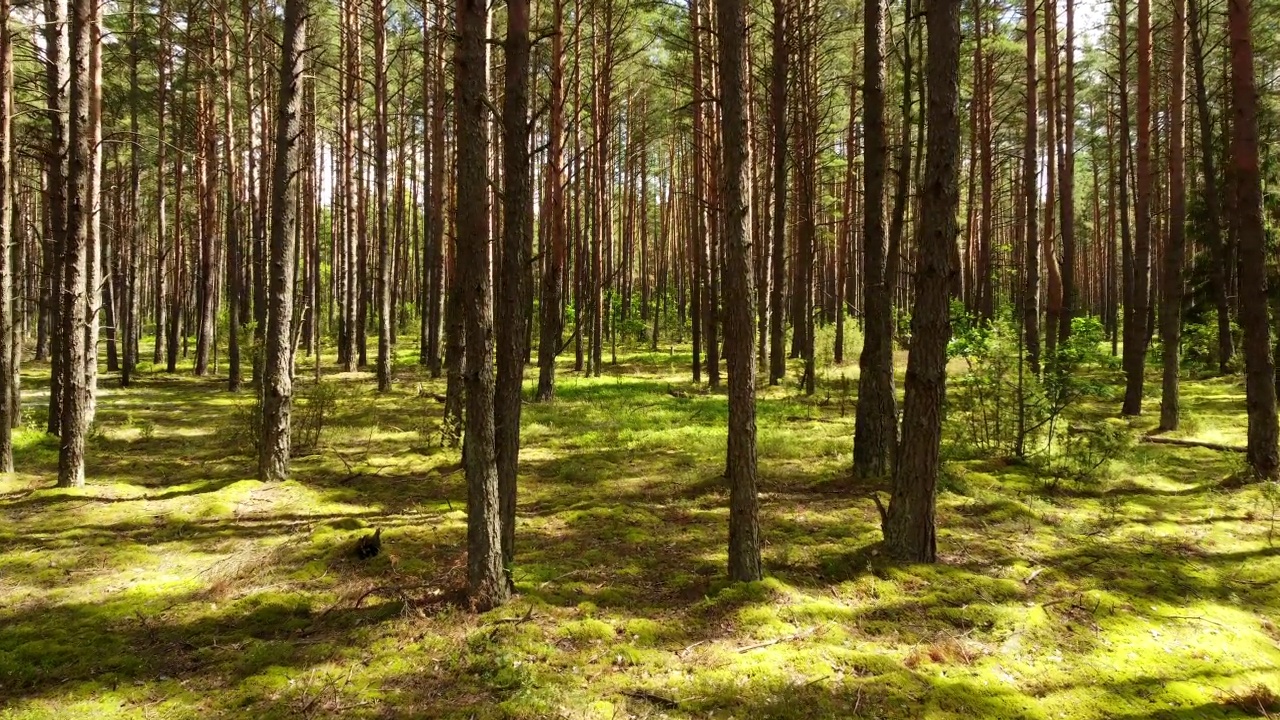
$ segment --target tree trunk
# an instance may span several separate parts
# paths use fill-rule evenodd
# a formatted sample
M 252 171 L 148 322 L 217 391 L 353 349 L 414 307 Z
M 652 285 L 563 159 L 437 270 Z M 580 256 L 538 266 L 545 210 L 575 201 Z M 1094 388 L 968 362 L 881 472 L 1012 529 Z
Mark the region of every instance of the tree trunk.
M 772 177 L 773 202 L 772 213 L 770 307 L 769 311 L 770 333 L 770 385 L 776 385 L 786 376 L 785 326 L 786 242 L 787 169 L 788 128 L 787 117 L 788 55 L 787 5 L 785 0 L 773 0 L 772 52 L 773 56 L 771 73 Z
M 388 392 L 391 386 L 392 360 L 392 327 L 393 323 L 391 289 L 391 238 L 388 214 L 388 136 L 387 93 L 386 14 L 385 0 L 373 0 L 374 67 L 375 127 L 374 167 L 376 192 L 378 259 L 376 290 L 378 309 L 378 340 L 376 373 L 379 392 Z M 403 194 L 396 202 L 402 202 Z
M 884 8 L 879 0 L 868 0 L 864 5 L 864 99 L 863 103 L 864 149 L 863 280 L 864 340 L 859 360 L 860 371 L 853 454 L 855 475 L 866 478 L 887 476 L 892 471 L 892 460 L 896 442 L 896 412 L 894 392 L 891 301 L 886 274 L 884 204 L 884 186 L 887 157 L 884 116 Z
M 1228 0 L 1228 24 L 1231 66 L 1232 130 L 1231 156 L 1236 198 L 1235 214 L 1239 225 L 1239 279 L 1240 321 L 1244 334 L 1246 404 L 1248 416 L 1248 444 L 1247 459 L 1254 473 L 1260 478 L 1274 479 L 1280 466 L 1280 453 L 1277 448 L 1277 417 L 1273 362 L 1269 335 L 1265 233 L 1262 211 L 1262 190 L 1258 139 L 1257 90 L 1254 67 L 1250 0 Z
M 63 286 L 68 226 L 67 187 L 69 151 L 69 107 L 70 59 L 67 0 L 45 0 L 44 8 L 47 97 L 51 134 L 48 152 L 46 177 L 49 211 L 49 261 L 46 265 L 50 292 L 50 326 L 56 329 L 50 333 L 50 351 L 51 371 L 47 433 L 60 435 L 65 390 L 63 315 L 67 302 Z
M 505 65 L 503 119 L 503 243 L 501 261 L 501 292 L 497 330 L 497 371 L 494 412 L 497 472 L 501 515 L 503 565 L 509 569 L 514 559 L 518 463 L 520 440 L 521 395 L 527 324 L 525 275 L 532 209 L 528 124 L 529 58 L 529 0 L 507 0 L 507 37 L 504 45 Z
M 85 480 L 85 440 L 88 422 L 86 363 L 87 294 L 86 289 L 88 256 L 94 199 L 91 195 L 95 146 L 91 118 L 93 76 L 90 58 L 94 36 L 93 27 L 96 16 L 96 5 L 90 0 L 74 0 L 69 9 L 70 79 L 67 229 L 62 291 L 63 299 L 61 316 L 63 389 L 58 480 L 59 487 L 83 487 Z
M 1064 52 L 1066 77 L 1063 81 L 1063 100 L 1061 130 L 1062 136 L 1062 148 L 1059 153 L 1060 215 L 1060 231 L 1062 240 L 1061 285 L 1061 306 L 1057 331 L 1059 343 L 1065 344 L 1071 333 L 1072 322 L 1078 302 L 1076 284 L 1075 197 L 1075 126 L 1076 120 L 1074 51 L 1075 47 L 1074 0 L 1066 0 L 1066 35 Z
M 226 268 L 228 288 L 228 390 L 235 393 L 239 390 L 242 380 L 240 349 L 240 306 L 243 287 L 241 268 L 241 245 L 243 196 L 240 191 L 239 164 L 234 121 L 233 88 L 234 70 L 231 42 L 233 35 L 230 25 L 229 12 L 227 0 L 222 0 L 221 14 L 224 22 L 222 44 L 223 104 L 224 152 L 223 159 L 225 210 Z
M 1204 37 L 1201 28 L 1201 0 L 1190 0 L 1188 6 L 1188 22 L 1191 36 L 1195 94 L 1200 142 L 1200 151 L 1204 184 L 1203 189 L 1206 211 L 1205 234 L 1210 253 L 1210 283 L 1217 314 L 1217 360 L 1220 374 L 1227 374 L 1234 354 L 1227 283 L 1228 268 L 1226 247 L 1222 232 L 1222 219 L 1220 207 L 1219 188 L 1215 157 L 1216 147 L 1213 141 L 1213 124 L 1210 113 L 1206 83 Z
M 1038 122 L 1037 100 L 1036 31 L 1036 0 L 1028 0 L 1025 8 L 1026 34 L 1026 112 L 1024 136 L 1022 190 L 1024 197 L 1025 249 L 1023 259 L 1024 280 L 1022 298 L 1022 318 L 1026 360 L 1032 372 L 1038 374 L 1040 367 L 1040 337 L 1039 314 L 1040 279 L 1040 247 L 1038 231 L 1038 205 L 1039 198 L 1037 178 Z
M 730 580 L 753 581 L 762 578 L 758 512 L 755 407 L 756 368 L 750 209 L 748 201 L 749 175 L 749 129 L 747 125 L 746 86 L 749 78 L 744 49 L 748 32 L 746 7 L 743 0 L 718 0 L 718 9 L 722 168 L 720 200 L 724 208 L 725 293 L 726 317 L 725 335 L 729 390 L 728 446 L 726 466 L 730 497 L 728 558 Z
M 139 259 L 142 240 L 141 205 L 141 159 L 139 151 L 141 139 L 139 135 L 138 102 L 131 102 L 129 107 L 130 125 L 130 151 L 128 224 L 129 232 L 121 293 L 123 297 L 123 347 L 121 371 L 121 387 L 127 387 L 131 384 L 138 357 L 137 343 L 140 330 L 138 289 L 139 275 Z M 131 0 L 130 7 L 129 72 L 131 97 L 138 98 L 139 89 L 138 72 L 140 42 L 137 11 L 137 0 Z
M 566 257 L 566 217 L 564 203 L 564 180 L 563 176 L 565 107 L 564 86 L 564 0 L 553 0 L 553 29 L 551 55 L 548 160 L 546 187 L 548 220 L 549 249 L 543 249 L 550 254 L 542 278 L 542 290 L 538 355 L 539 377 L 536 400 L 548 401 L 554 398 L 556 357 L 561 349 L 562 335 L 561 307 L 564 291 L 563 275 Z
M 912 317 L 912 344 L 908 365 L 903 416 L 903 433 L 895 467 L 893 495 L 887 513 L 884 530 L 886 551 L 892 557 L 913 562 L 933 562 L 937 559 L 935 513 L 943 409 L 946 384 L 947 347 L 951 334 L 949 299 L 953 273 L 951 249 L 958 232 L 956 218 L 959 202 L 959 153 L 958 76 L 960 64 L 960 0 L 932 0 L 926 12 L 928 47 L 926 63 L 928 81 L 926 166 L 921 206 L 920 246 L 917 255 L 915 304 Z
M 1182 317 L 1182 303 L 1184 290 L 1183 275 L 1186 206 L 1185 202 L 1184 123 L 1186 27 L 1186 0 L 1173 0 L 1172 83 L 1169 92 L 1169 126 L 1170 214 L 1165 255 L 1162 304 L 1160 319 L 1162 347 L 1162 392 L 1159 428 L 1166 431 L 1177 430 L 1179 411 L 1179 351 Z
M 13 58 L 10 0 L 0 0 L 0 473 L 10 474 L 14 471 L 12 433 L 15 417 L 22 409 L 16 401 L 12 389 L 15 377 L 12 365 L 15 341 L 14 314 L 14 265 L 12 261 L 14 198 L 12 158 Z
M 1126 386 L 1122 414 L 1134 416 L 1141 414 L 1150 307 L 1149 289 L 1151 257 L 1153 180 L 1151 166 L 1151 131 L 1152 127 L 1151 98 L 1152 69 L 1150 0 L 1138 0 L 1137 59 L 1138 64 L 1136 121 L 1137 126 L 1135 224 L 1133 263 L 1133 318 L 1125 338 L 1124 363 Z
M 298 221 L 298 206 L 294 192 L 299 172 L 299 141 L 302 134 L 302 93 L 309 12 L 307 0 L 285 0 L 283 38 L 276 112 L 275 157 L 272 180 L 271 203 L 273 218 L 267 252 L 269 306 L 267 316 L 266 344 L 261 391 L 263 395 L 262 437 L 258 473 L 260 481 L 286 480 L 289 472 L 293 381 L 292 350 L 293 294 L 295 259 L 292 243 Z
M 472 604 L 481 610 L 504 604 L 510 594 L 503 566 L 497 469 L 495 454 L 492 292 L 490 266 L 491 261 L 487 179 L 488 155 L 484 99 L 487 83 L 486 39 L 489 13 L 484 0 L 458 0 L 455 69 L 457 156 L 457 232 L 460 303 L 465 325 L 466 385 L 465 446 L 463 457 L 468 488 L 468 583 Z

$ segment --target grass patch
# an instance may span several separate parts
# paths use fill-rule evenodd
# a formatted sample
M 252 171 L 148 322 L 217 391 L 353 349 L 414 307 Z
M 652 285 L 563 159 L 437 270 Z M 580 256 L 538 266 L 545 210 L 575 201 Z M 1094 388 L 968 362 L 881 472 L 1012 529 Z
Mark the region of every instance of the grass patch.
M 252 450 L 230 424 L 250 397 L 225 393 L 220 381 L 144 371 L 126 391 L 105 371 L 85 490 L 54 490 L 57 444 L 32 421 L 15 435 L 17 474 L 0 484 L 0 718 L 620 718 L 624 717 L 1168 719 L 1266 717 L 1280 713 L 1280 558 L 1273 500 L 1263 488 L 1223 486 L 1239 458 L 1196 448 L 1136 444 L 1098 484 L 1052 490 L 1026 468 L 979 457 L 949 458 L 938 504 L 942 565 L 897 567 L 880 558 L 878 517 L 864 486 L 849 480 L 857 365 L 825 368 L 813 399 L 790 386 L 761 388 L 759 411 L 764 582 L 726 584 L 725 395 L 688 384 L 689 355 L 670 352 L 625 354 L 598 379 L 559 369 L 556 401 L 524 407 L 515 602 L 485 615 L 469 614 L 452 602 L 465 577 L 465 488 L 456 449 L 441 447 L 435 428 L 443 386 L 405 361 L 390 394 L 378 395 L 370 373 L 339 373 L 325 357 L 334 402 L 314 450 L 295 461 L 293 481 L 268 485 L 255 480 Z M 1233 377 L 1184 382 L 1181 399 L 1193 418 L 1181 436 L 1217 442 L 1243 443 L 1243 388 Z M 353 558 L 352 542 L 381 527 L 384 552 L 368 562 Z M 27 363 L 22 387 L 36 399 L 47 386 L 48 367 Z M 1098 421 L 1117 409 L 1102 402 L 1086 411 Z

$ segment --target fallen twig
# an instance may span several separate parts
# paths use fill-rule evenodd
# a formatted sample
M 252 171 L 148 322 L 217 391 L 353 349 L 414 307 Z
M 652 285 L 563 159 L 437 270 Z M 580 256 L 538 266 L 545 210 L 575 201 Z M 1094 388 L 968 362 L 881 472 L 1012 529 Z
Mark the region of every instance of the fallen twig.
M 640 690 L 625 690 L 620 693 L 626 697 L 634 699 L 641 699 L 668 709 L 679 709 L 679 701 L 656 694 L 648 691 Z
M 749 651 L 809 637 L 817 633 L 818 627 L 815 627 L 788 635 L 739 648 L 736 652 L 744 653 Z

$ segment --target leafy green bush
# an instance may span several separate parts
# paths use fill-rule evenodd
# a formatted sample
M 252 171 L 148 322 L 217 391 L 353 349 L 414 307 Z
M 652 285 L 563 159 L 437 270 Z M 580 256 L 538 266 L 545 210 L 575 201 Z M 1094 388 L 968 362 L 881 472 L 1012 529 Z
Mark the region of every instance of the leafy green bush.
M 1081 482 L 1096 479 L 1131 440 L 1126 426 L 1094 425 L 1083 422 L 1083 406 L 1088 401 L 1108 396 L 1116 383 L 1117 362 L 1104 351 L 1105 331 L 1095 318 L 1074 318 L 1072 336 L 1044 358 L 1044 373 L 1038 377 L 1021 357 L 1024 350 L 1018 327 L 1006 313 L 989 324 L 975 324 L 961 313 L 953 321 L 953 337 L 949 347 L 950 356 L 964 358 L 968 370 L 954 379 L 948 398 L 946 433 L 952 454 L 1032 461 L 1057 483 L 1064 479 Z
M 1183 324 L 1182 333 L 1181 362 L 1183 369 L 1194 372 L 1216 373 L 1218 369 L 1218 333 L 1216 308 L 1209 308 L 1202 313 L 1200 321 Z M 1240 328 L 1232 321 L 1231 331 L 1235 345 L 1239 345 Z

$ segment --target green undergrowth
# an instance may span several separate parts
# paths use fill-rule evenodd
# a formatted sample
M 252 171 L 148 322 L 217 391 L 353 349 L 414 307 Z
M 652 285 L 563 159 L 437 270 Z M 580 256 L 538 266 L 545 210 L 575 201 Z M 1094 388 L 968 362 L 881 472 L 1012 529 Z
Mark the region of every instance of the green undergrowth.
M 1179 719 L 1263 716 L 1280 711 L 1280 506 L 1264 488 L 1222 482 L 1241 470 L 1236 454 L 1167 445 L 1134 444 L 1097 483 L 1049 485 L 1029 467 L 988 458 L 948 459 L 939 496 L 940 565 L 899 567 L 881 559 L 873 486 L 849 478 L 857 364 L 829 369 L 811 399 L 789 385 L 761 388 L 758 417 L 765 581 L 735 586 L 724 581 L 727 493 L 723 481 L 726 396 L 689 383 L 687 352 L 624 354 L 597 379 L 560 365 L 555 402 L 524 405 L 515 601 L 487 614 L 471 614 L 458 596 L 465 576 L 465 489 L 456 449 L 440 445 L 441 382 L 418 372 L 413 348 L 402 348 L 394 392 L 378 396 L 370 374 L 324 371 L 333 401 L 318 446 L 294 462 L 294 479 L 277 485 L 258 482 L 241 422 L 251 398 L 209 379 L 144 371 L 128 391 L 105 372 L 85 490 L 54 490 L 57 442 L 40 432 L 48 367 L 27 364 L 28 423 L 16 436 L 17 476 L 0 482 L 0 718 L 964 718 Z M 1243 442 L 1243 393 L 1238 376 L 1185 383 L 1186 439 Z M 352 542 L 381 527 L 384 552 L 367 562 L 354 559 Z M 299 412 L 310 398 L 310 363 L 300 379 Z

